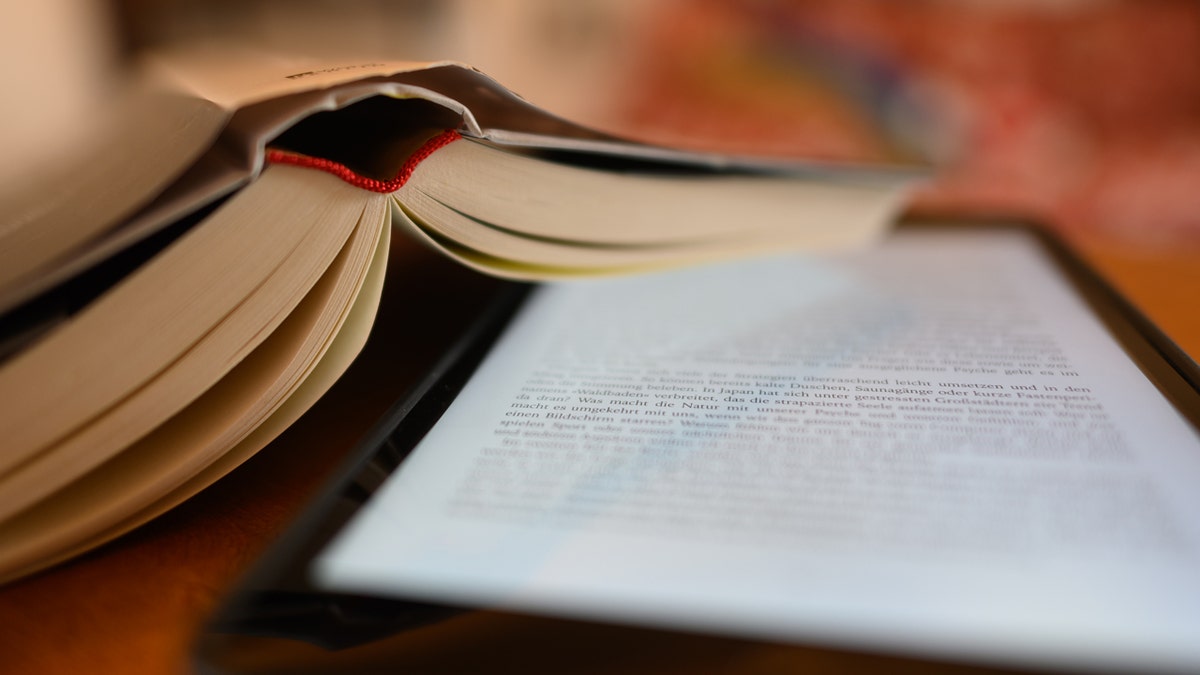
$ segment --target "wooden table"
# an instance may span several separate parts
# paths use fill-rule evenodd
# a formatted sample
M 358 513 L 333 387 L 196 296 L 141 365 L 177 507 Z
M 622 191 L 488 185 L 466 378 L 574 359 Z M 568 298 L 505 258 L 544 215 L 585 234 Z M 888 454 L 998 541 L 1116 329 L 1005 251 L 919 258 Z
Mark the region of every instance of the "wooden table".
M 394 251 L 381 318 L 366 352 L 331 394 L 275 443 L 218 484 L 151 524 L 81 559 L 0 589 L 0 672 L 39 675 L 48 673 L 147 674 L 187 672 L 189 648 L 200 625 L 235 580 L 289 521 L 345 456 L 357 438 L 422 371 L 438 351 L 479 307 L 491 282 L 401 242 Z M 1102 241 L 1075 241 L 1088 259 L 1189 354 L 1200 357 L 1200 247 L 1138 250 Z M 879 665 L 867 657 L 852 657 L 814 650 L 812 672 L 847 672 L 847 667 Z

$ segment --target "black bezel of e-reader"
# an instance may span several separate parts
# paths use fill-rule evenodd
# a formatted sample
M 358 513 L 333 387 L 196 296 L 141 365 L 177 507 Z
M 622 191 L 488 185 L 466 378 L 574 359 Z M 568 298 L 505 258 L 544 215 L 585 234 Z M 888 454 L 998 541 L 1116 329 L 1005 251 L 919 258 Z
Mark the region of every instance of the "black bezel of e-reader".
M 640 663 L 623 656 L 614 659 L 616 644 L 630 644 L 655 663 L 667 663 L 673 650 L 713 649 L 714 658 L 763 643 L 733 637 L 707 636 L 564 619 L 532 617 L 489 608 L 452 606 L 323 591 L 309 583 L 307 572 L 310 561 L 365 502 L 442 416 L 533 288 L 529 285 L 512 283 L 470 327 L 418 385 L 380 420 L 353 452 L 350 461 L 242 583 L 204 629 L 194 653 L 195 666 L 205 673 L 274 672 L 310 671 L 313 667 L 330 672 L 391 671 L 387 655 L 378 667 L 367 666 L 375 642 L 389 641 L 388 655 L 403 649 L 405 633 L 420 633 L 421 645 L 444 645 L 421 662 L 420 672 L 472 672 L 484 664 L 489 671 L 560 672 L 576 659 L 593 667 L 611 662 L 618 670 Z M 1200 430 L 1200 367 L 1057 238 L 1037 224 L 1017 219 L 929 216 L 904 221 L 899 227 L 928 229 L 995 228 L 1024 231 L 1039 242 L 1076 291 L 1143 372 L 1193 426 Z M 488 639 L 450 649 L 433 634 L 446 626 L 446 635 L 455 636 L 454 624 L 484 614 L 495 628 Z M 811 660 L 815 651 L 829 658 L 866 658 L 875 666 L 906 657 L 897 655 L 859 655 L 814 647 L 774 645 L 773 659 L 791 650 L 797 658 Z

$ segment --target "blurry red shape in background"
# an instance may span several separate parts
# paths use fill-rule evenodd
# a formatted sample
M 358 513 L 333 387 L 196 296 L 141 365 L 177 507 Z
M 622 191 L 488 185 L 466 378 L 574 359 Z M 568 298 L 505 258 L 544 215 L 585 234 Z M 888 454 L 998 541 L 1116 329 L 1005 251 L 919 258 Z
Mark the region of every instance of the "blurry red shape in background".
M 1200 2 L 1165 0 L 1063 3 L 895 2 L 871 0 L 761 2 L 704 0 L 665 5 L 643 46 L 645 69 L 634 79 L 619 124 L 628 132 L 646 139 L 718 150 L 843 159 L 896 157 L 896 136 L 908 133 L 939 155 L 940 172 L 918 203 L 930 207 L 1017 211 L 1041 216 L 1063 228 L 1143 246 L 1200 244 Z

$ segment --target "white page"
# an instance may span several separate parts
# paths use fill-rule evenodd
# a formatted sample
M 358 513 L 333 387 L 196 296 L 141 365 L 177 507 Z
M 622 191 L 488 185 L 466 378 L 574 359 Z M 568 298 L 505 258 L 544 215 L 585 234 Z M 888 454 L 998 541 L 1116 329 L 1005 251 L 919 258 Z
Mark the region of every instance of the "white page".
M 767 259 L 649 276 L 545 287 L 539 291 L 440 422 L 316 563 L 318 583 L 336 589 L 778 639 L 1052 665 L 1200 667 L 1200 438 L 1120 350 L 1027 237 L 1019 232 L 900 233 L 875 250 L 840 257 Z

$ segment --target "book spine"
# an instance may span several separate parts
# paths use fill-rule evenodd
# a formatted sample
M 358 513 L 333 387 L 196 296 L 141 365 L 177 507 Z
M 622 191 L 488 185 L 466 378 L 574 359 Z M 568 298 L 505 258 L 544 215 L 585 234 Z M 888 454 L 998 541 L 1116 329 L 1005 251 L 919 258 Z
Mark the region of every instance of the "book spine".
M 284 164 L 320 170 L 331 174 L 356 187 L 373 192 L 386 193 L 394 192 L 403 186 L 419 164 L 437 150 L 462 137 L 456 130 L 447 130 L 431 138 L 409 157 L 399 170 L 395 177 L 387 180 L 381 180 L 363 176 L 343 164 L 330 160 L 277 149 L 268 149 L 266 153 L 266 162 L 276 164 Z

